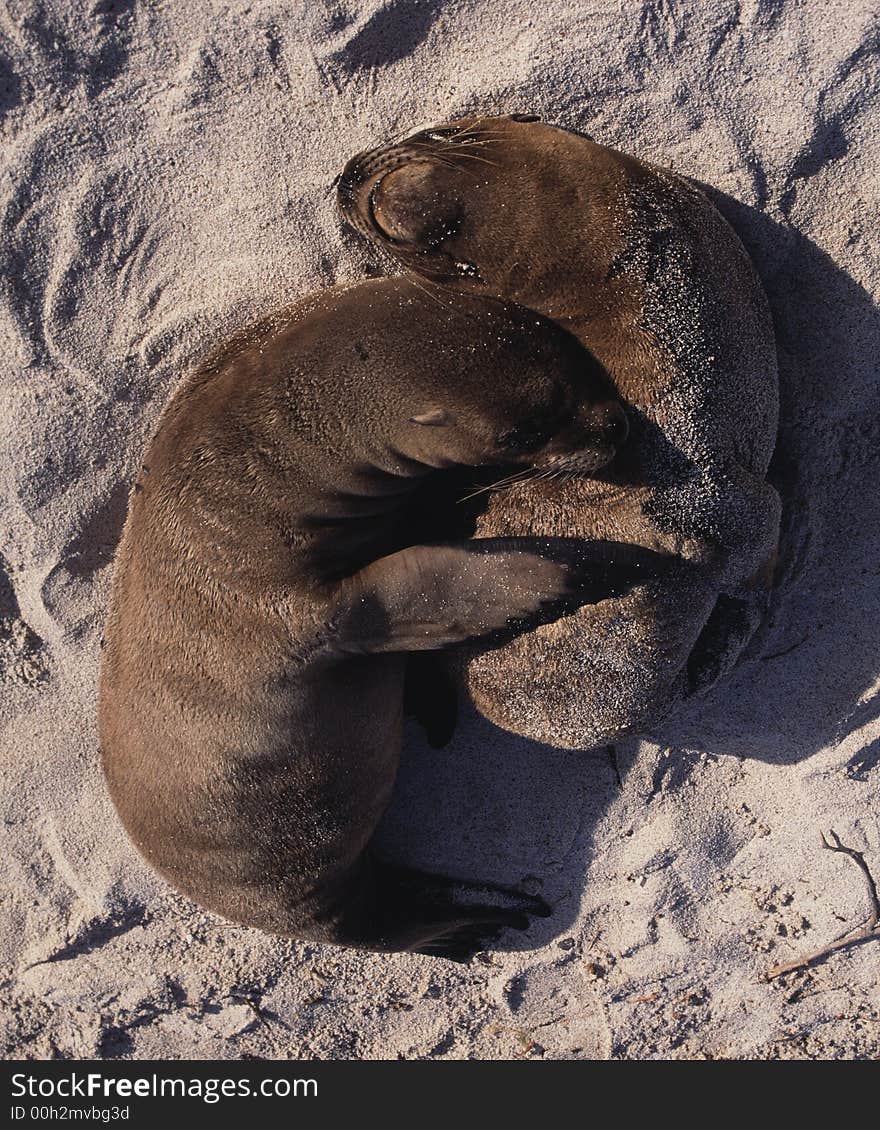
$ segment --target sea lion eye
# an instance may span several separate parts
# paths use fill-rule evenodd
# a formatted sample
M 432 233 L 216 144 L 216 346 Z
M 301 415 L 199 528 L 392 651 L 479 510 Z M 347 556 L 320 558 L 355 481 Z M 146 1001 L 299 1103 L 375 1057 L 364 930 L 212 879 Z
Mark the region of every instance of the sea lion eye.
M 514 113 L 509 115 L 510 120 L 517 122 L 529 123 L 530 122 L 536 122 L 541 120 L 539 116 L 537 115 L 525 113 Z

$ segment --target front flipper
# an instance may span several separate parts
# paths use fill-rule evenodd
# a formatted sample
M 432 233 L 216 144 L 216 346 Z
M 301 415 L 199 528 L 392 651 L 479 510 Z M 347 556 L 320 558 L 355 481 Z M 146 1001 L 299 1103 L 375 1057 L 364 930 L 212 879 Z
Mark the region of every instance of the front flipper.
M 467 543 L 412 546 L 375 562 L 340 584 L 340 592 L 330 622 L 330 645 L 333 651 L 349 654 L 430 650 L 483 636 L 533 614 L 577 592 L 574 574 L 567 565 L 540 554 L 541 542 L 533 538 L 511 539 L 477 539 Z

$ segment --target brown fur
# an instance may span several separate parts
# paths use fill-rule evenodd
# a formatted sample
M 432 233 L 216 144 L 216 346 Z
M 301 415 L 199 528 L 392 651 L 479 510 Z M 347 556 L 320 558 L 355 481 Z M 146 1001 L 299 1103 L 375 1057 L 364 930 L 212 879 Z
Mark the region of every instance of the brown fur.
M 735 658 L 760 619 L 767 590 L 766 562 L 774 552 L 779 520 L 779 497 L 764 480 L 775 439 L 778 395 L 774 337 L 766 300 L 750 262 L 734 233 L 702 193 L 678 176 L 536 120 L 507 117 L 457 121 L 352 159 L 339 182 L 339 203 L 345 217 L 404 267 L 450 291 L 506 297 L 554 319 L 578 338 L 602 363 L 629 411 L 631 441 L 597 479 L 557 484 L 527 483 L 491 496 L 476 528 L 480 536 L 526 533 L 620 541 L 678 556 L 683 569 L 518 637 L 503 650 L 471 656 L 465 678 L 472 698 L 485 715 L 504 728 L 547 743 L 579 749 L 651 728 L 684 693 L 709 685 Z
M 501 925 L 522 925 L 542 904 L 524 896 L 500 906 L 454 904 L 436 876 L 404 876 L 373 861 L 369 841 L 391 794 L 400 750 L 404 651 L 446 646 L 502 627 L 571 591 L 572 573 L 534 541 L 491 539 L 461 544 L 407 545 L 404 517 L 422 483 L 454 466 L 555 464 L 587 446 L 598 463 L 614 454 L 611 434 L 622 418 L 595 363 L 568 335 L 507 303 L 454 295 L 443 304 L 401 279 L 326 292 L 241 333 L 182 383 L 168 404 L 144 459 L 118 552 L 101 677 L 99 721 L 104 771 L 119 814 L 142 854 L 179 889 L 228 918 L 274 932 L 380 950 L 417 948 L 459 957 Z M 538 442 L 528 434 L 537 416 L 545 420 Z

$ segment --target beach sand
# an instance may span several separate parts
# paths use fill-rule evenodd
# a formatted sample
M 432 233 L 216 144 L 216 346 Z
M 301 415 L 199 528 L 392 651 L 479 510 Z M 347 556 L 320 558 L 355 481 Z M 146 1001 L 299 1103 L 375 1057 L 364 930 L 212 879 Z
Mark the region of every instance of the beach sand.
M 821 847 L 831 829 L 880 877 L 880 579 L 880 510 L 878 124 L 880 28 L 870 1 L 721 0 L 713 5 L 667 1 L 392 0 L 224 3 L 8 1 L 0 7 L 0 453 L 0 772 L 2 779 L 0 970 L 3 1046 L 6 1057 L 553 1058 L 876 1058 L 880 1053 L 879 941 L 852 947 L 809 969 L 767 982 L 767 969 L 823 946 L 870 916 L 869 884 L 852 859 Z M 362 277 L 375 266 L 369 248 L 338 222 L 330 184 L 350 154 L 393 135 L 469 112 L 530 111 L 708 184 L 754 258 L 776 317 L 782 388 L 782 435 L 773 473 L 787 505 L 782 572 L 767 629 L 733 675 L 649 739 L 598 752 L 565 753 L 509 737 L 476 717 L 464 718 L 451 748 L 431 751 L 410 728 L 396 798 L 381 833 L 388 851 L 417 865 L 526 885 L 553 903 L 556 914 L 465 967 L 420 956 L 369 956 L 278 939 L 224 923 L 174 893 L 143 864 L 118 824 L 100 775 L 95 728 L 96 682 L 112 555 L 144 443 L 170 390 L 194 359 L 243 323 L 313 290 Z

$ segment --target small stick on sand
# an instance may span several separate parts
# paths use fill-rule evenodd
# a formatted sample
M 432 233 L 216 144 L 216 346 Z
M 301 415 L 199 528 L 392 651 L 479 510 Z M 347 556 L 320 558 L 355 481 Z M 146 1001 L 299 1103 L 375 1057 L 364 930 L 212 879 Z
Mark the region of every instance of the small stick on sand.
M 875 881 L 861 853 L 843 844 L 832 828 L 829 832 L 831 842 L 821 833 L 822 846 L 826 849 L 847 855 L 855 862 L 865 877 L 868 887 L 871 905 L 871 915 L 863 925 L 846 933 L 824 948 L 793 961 L 773 967 L 764 976 L 768 981 L 790 972 L 807 967 L 837 951 L 859 943 L 875 939 L 880 940 L 880 901 Z
M 619 789 L 623 789 L 623 783 L 617 758 L 616 745 L 611 744 L 606 747 L 610 764 L 616 780 L 617 785 Z

